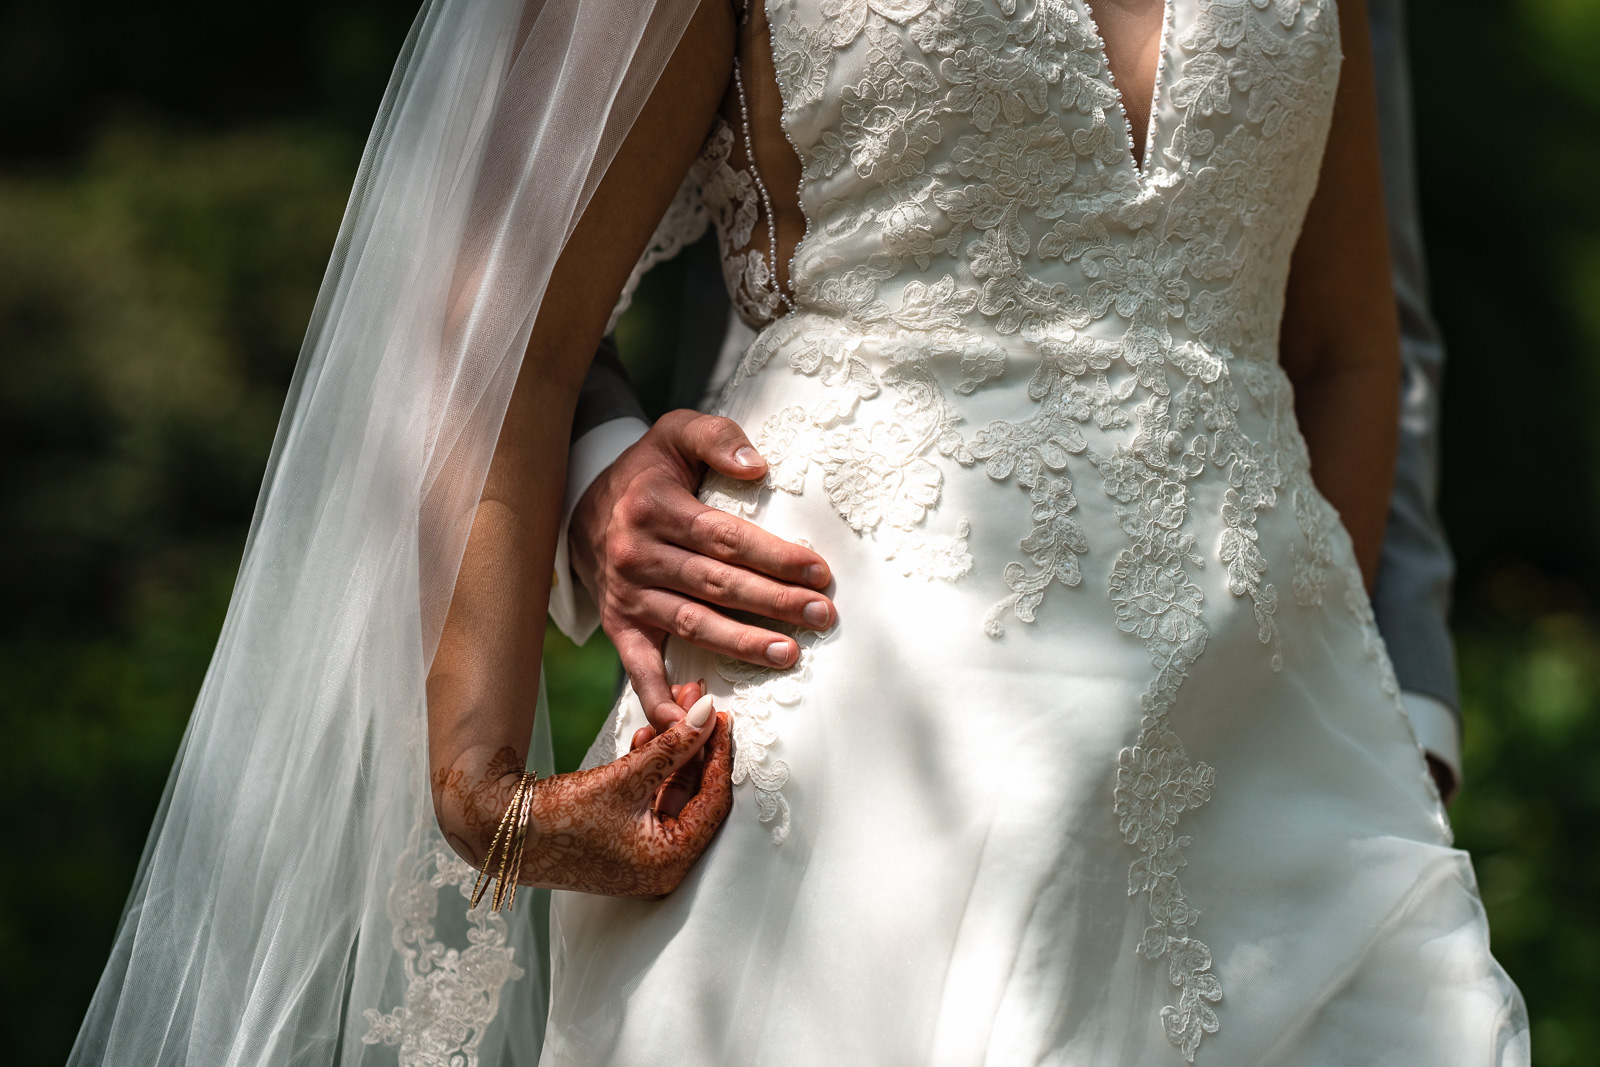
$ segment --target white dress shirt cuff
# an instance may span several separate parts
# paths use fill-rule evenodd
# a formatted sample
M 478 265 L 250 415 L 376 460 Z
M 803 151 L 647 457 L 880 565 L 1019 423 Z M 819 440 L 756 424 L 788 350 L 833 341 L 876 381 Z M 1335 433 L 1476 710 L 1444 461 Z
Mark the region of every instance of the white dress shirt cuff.
M 648 424 L 634 417 L 623 417 L 601 423 L 574 441 L 569 452 L 567 486 L 557 542 L 548 612 L 559 630 L 577 644 L 584 644 L 599 625 L 598 609 L 587 591 L 571 572 L 568 537 L 569 525 L 578 502 L 598 476 L 649 430 Z
M 1449 768 L 1454 776 L 1456 790 L 1460 788 L 1463 781 L 1461 759 L 1459 726 L 1455 717 L 1447 706 L 1435 698 L 1412 691 L 1404 691 L 1401 695 L 1403 704 L 1421 746 L 1425 751 Z

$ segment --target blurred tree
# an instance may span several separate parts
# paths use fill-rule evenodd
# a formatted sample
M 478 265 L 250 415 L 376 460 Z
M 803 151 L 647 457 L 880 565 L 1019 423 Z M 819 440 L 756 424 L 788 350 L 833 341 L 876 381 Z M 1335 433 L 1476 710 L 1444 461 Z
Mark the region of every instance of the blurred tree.
M 1593 902 L 1600 897 L 1600 853 L 1593 848 L 1600 819 L 1600 625 L 1569 612 L 1527 612 L 1527 593 L 1548 587 L 1536 574 L 1507 572 L 1498 580 L 1502 595 L 1524 603 L 1521 610 L 1510 605 L 1501 622 L 1463 628 L 1459 634 L 1465 698 L 1465 771 L 1469 784 L 1452 812 L 1461 846 L 1471 850 L 1489 917 L 1496 955 L 1521 985 L 1530 1009 L 1536 1062 L 1551 1067 L 1580 1067 L 1594 1062 L 1594 1049 L 1600 1045 L 1600 1018 L 1592 1008 L 1593 991 L 1600 987 L 1600 927 L 1593 918 Z
M 340 142 L 301 132 L 265 130 L 198 140 L 120 126 L 103 135 L 81 170 L 66 180 L 0 178 L 0 334 L 8 373 L 0 378 L 0 446 L 8 465 L 0 576 L 14 607 L 0 630 L 125 625 L 128 595 L 143 582 L 182 581 L 194 550 L 216 544 L 236 553 L 240 519 L 247 518 L 354 160 Z
M 420 6 L 413 0 L 281 0 L 275 4 L 242 5 L 166 0 L 155 6 L 119 4 L 101 0 L 65 4 L 44 0 L 13 0 L 0 10 L 0 162 L 72 157 L 94 142 L 106 121 L 121 116 L 160 116 L 165 122 L 214 132 L 284 118 L 311 120 L 355 138 L 364 137 L 401 43 Z
M 1600 1026 L 1588 1000 L 1600 985 L 1600 929 L 1591 909 L 1600 892 L 1595 847 L 1600 820 L 1600 635 L 1595 608 L 1600 569 L 1594 548 L 1600 508 L 1600 298 L 1600 220 L 1590 178 L 1600 166 L 1600 83 L 1593 78 L 1592 57 L 1600 51 L 1600 6 L 1589 0 L 1409 0 L 1421 191 L 1436 307 L 1451 349 L 1445 393 L 1443 511 L 1459 560 L 1457 631 L 1463 688 L 1466 787 L 1452 814 L 1459 844 L 1475 855 L 1497 955 L 1524 989 L 1533 1023 L 1535 1062 L 1550 1067 L 1592 1064 Z
M 0 804 L 33 877 L 0 879 L 0 947 L 9 963 L 0 982 L 8 1062 L 51 1063 L 62 1060 L 105 955 L 146 832 L 218 629 L 282 398 L 355 160 L 342 141 L 278 128 L 199 139 L 118 126 L 103 134 L 82 166 L 63 176 L 0 179 L 0 438 L 5 467 L 0 575 L 10 610 L 0 624 L 0 726 L 9 742 L 0 754 Z M 48 908 L 71 919 L 42 924 L 36 917 Z
M 1459 588 L 1464 614 L 1493 613 L 1485 586 L 1507 565 L 1528 564 L 1591 600 L 1600 583 L 1600 559 L 1592 549 L 1600 511 L 1600 421 L 1593 416 L 1600 385 L 1600 221 L 1590 177 L 1600 168 L 1600 142 L 1587 133 L 1600 127 L 1600 89 L 1590 66 L 1600 47 L 1600 6 L 1589 0 L 1409 0 L 1420 188 L 1436 309 L 1450 348 L 1444 403 L 1445 454 L 1442 506 L 1462 570 Z

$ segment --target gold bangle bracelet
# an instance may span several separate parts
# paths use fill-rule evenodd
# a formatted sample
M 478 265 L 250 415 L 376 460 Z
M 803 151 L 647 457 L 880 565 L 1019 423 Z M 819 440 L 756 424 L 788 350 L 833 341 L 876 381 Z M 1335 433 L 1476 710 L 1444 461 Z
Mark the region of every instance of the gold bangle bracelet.
M 499 855 L 499 866 L 491 899 L 491 912 L 499 912 L 504 906 L 507 882 L 515 880 L 517 870 L 510 865 L 515 835 L 515 817 L 521 808 L 521 800 L 527 791 L 526 784 L 526 775 L 519 781 L 501 821 L 506 825 L 506 833 Z
M 509 910 L 514 903 L 517 892 L 524 848 L 529 828 L 533 787 L 536 778 L 530 774 L 520 802 L 520 809 L 515 826 L 516 831 L 513 847 L 510 867 L 512 872 L 509 882 L 509 892 L 504 906 Z M 504 888 L 506 883 L 502 882 L 500 888 Z
M 470 897 L 470 907 L 478 906 L 491 880 L 496 884 L 491 898 L 491 913 L 513 905 L 530 816 L 533 787 L 537 779 L 533 772 L 525 772 L 520 778 L 484 857 Z M 495 869 L 496 873 L 491 877 L 490 870 Z

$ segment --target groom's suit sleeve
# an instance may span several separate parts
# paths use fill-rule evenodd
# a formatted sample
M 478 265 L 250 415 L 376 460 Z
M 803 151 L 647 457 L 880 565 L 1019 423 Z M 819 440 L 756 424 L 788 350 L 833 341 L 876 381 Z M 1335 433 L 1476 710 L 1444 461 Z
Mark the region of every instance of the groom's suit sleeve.
M 599 625 L 598 611 L 587 590 L 577 581 L 570 568 L 568 534 L 571 517 L 579 499 L 596 478 L 649 429 L 649 423 L 611 336 L 606 337 L 597 351 L 582 386 L 573 421 L 565 498 L 555 560 L 549 612 L 557 627 L 576 643 L 583 644 Z
M 564 507 L 556 555 L 550 607 L 551 620 L 573 641 L 583 644 L 599 625 L 598 608 L 571 571 L 568 540 L 572 513 L 584 493 L 599 475 L 649 430 L 649 421 L 619 356 L 613 337 L 603 339 L 583 384 L 573 422 Z M 708 246 L 698 254 L 691 248 L 686 257 L 688 276 L 682 298 L 687 325 L 679 331 L 677 359 L 666 406 L 690 406 L 702 411 L 711 409 L 711 391 L 725 380 L 755 334 L 733 315 L 714 246 Z
M 1410 122 L 1411 106 L 1405 44 L 1403 0 L 1369 0 L 1389 235 L 1403 349 L 1401 421 L 1395 482 L 1373 605 L 1400 682 L 1406 707 L 1423 747 L 1453 770 L 1458 786 L 1461 781 L 1459 695 L 1448 618 L 1453 561 L 1436 509 L 1438 456 L 1439 390 L 1443 369 L 1444 344 L 1429 311 L 1423 248 L 1417 209 Z

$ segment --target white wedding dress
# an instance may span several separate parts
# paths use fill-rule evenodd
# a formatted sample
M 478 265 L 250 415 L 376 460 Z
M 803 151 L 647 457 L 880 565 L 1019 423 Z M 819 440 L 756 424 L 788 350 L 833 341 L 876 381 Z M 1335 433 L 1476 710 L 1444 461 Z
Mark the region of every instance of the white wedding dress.
M 705 499 L 819 551 L 835 569 L 839 625 L 823 636 L 804 634 L 797 668 L 767 671 L 675 646 L 674 678 L 703 678 L 736 725 L 736 807 L 717 839 L 678 892 L 654 904 L 556 893 L 547 1064 L 963 1064 L 1465 1065 L 1526 1063 L 1526 1022 L 1518 993 L 1490 955 L 1483 909 L 1407 723 L 1344 528 L 1314 485 L 1276 347 L 1290 257 L 1316 181 L 1340 64 L 1334 0 L 1171 0 L 1141 170 L 1096 29 L 1082 0 L 768 0 L 784 129 L 802 164 L 805 232 L 781 289 L 757 221 L 785 196 L 746 166 L 750 122 L 718 125 L 694 174 L 723 240 L 735 300 L 761 332 L 722 399 L 773 465 L 764 484 L 708 483 Z M 591 763 L 614 759 L 643 718 L 626 694 L 591 751 Z

